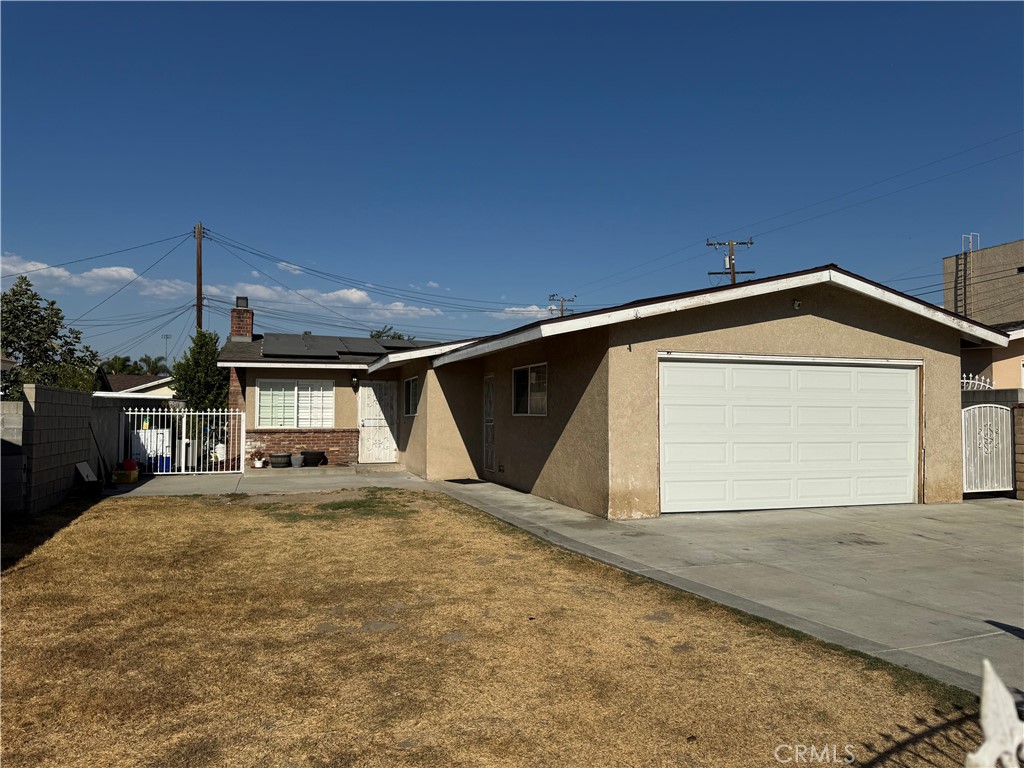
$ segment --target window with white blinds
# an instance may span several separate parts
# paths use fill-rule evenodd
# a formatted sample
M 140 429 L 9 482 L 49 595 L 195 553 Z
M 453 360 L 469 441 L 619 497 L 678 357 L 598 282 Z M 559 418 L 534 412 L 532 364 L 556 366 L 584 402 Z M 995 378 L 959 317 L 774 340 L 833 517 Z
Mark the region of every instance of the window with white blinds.
M 258 379 L 257 384 L 257 427 L 334 428 L 334 382 L 329 380 L 286 380 Z

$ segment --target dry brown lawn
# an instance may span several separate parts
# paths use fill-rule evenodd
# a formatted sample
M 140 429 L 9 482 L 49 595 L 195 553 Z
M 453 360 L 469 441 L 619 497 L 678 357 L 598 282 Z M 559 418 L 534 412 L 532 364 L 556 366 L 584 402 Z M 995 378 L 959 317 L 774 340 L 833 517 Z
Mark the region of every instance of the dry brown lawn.
M 962 765 L 964 745 L 977 746 L 976 725 L 953 705 L 972 702 L 949 689 L 551 547 L 440 494 L 374 490 L 296 497 L 113 498 L 97 504 L 3 574 L 2 755 L 5 766 L 779 766 L 775 754 L 797 766 L 795 745 L 829 750 L 841 760 L 849 744 L 862 765 Z

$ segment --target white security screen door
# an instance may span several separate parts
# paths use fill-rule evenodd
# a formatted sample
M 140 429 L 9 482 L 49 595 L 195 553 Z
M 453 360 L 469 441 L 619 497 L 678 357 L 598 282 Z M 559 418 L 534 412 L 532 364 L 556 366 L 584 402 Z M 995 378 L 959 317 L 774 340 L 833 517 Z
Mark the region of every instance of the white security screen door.
M 901 503 L 911 503 L 916 500 L 918 448 L 918 389 L 916 368 L 879 366 L 721 360 L 664 360 L 660 364 L 661 511 L 678 512 Z
M 397 382 L 389 381 L 361 381 L 359 385 L 359 414 L 360 424 L 359 447 L 359 463 L 393 463 L 397 461 L 397 443 L 395 433 L 398 409 Z

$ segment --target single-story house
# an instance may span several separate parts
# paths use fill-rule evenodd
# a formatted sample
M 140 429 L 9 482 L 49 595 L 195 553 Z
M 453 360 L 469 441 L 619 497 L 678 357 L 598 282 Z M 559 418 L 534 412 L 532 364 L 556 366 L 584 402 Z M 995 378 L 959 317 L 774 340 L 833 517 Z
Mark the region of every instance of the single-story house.
M 168 374 L 116 374 L 108 373 L 101 368 L 97 368 L 97 375 L 98 383 L 97 392 L 111 392 L 123 394 L 146 394 L 170 399 L 174 397 L 173 385 L 174 377 Z
M 652 298 L 602 310 L 542 320 L 495 336 L 443 345 L 371 348 L 371 340 L 253 333 L 252 309 L 237 306 L 219 364 L 231 370 L 232 402 L 246 411 L 249 443 L 291 440 L 334 452 L 333 459 L 398 463 L 429 480 L 481 478 L 612 519 L 642 518 L 672 512 L 961 501 L 960 341 L 1006 346 L 1008 335 L 830 265 L 804 271 L 727 286 Z

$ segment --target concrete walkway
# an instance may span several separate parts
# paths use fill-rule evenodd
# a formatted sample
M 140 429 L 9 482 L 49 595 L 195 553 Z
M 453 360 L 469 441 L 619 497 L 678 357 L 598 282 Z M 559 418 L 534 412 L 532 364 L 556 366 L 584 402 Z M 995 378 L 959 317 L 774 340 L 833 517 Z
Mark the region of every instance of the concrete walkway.
M 1007 685 L 1024 690 L 1024 504 L 1001 497 L 947 505 L 907 505 L 675 515 L 645 521 L 609 521 L 526 494 L 484 482 L 432 484 L 406 472 L 359 467 L 252 471 L 244 475 L 157 477 L 135 487 L 120 486 L 130 495 L 253 494 L 306 492 L 375 485 L 441 491 L 564 548 L 807 633 L 821 639 L 879 657 L 978 693 L 982 658 L 989 658 Z

